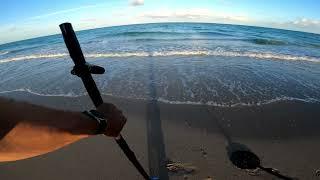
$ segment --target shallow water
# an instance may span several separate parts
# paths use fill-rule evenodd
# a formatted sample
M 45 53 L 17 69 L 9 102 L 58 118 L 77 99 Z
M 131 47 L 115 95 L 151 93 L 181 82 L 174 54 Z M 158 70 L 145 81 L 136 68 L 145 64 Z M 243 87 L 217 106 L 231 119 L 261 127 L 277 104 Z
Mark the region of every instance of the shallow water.
M 320 99 L 320 35 L 314 34 L 274 29 L 243 26 L 213 24 L 183 23 L 165 23 L 161 24 L 134 25 L 105 28 L 83 31 L 77 33 L 80 42 L 88 61 L 106 67 L 106 74 L 94 77 L 103 94 L 140 99 L 158 99 L 159 101 L 176 104 L 205 104 L 219 106 L 245 106 L 266 104 L 272 102 L 286 100 L 295 100 L 319 103 Z M 27 91 L 40 95 L 53 96 L 78 96 L 86 93 L 79 79 L 72 76 L 70 72 L 72 65 L 61 35 L 50 36 L 0 45 L 0 92 Z

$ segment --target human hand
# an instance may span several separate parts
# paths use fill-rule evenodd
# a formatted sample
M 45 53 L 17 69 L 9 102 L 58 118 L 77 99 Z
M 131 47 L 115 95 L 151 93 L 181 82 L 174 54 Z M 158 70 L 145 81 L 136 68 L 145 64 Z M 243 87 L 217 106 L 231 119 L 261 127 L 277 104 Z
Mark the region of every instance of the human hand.
M 104 103 L 98 107 L 97 110 L 105 117 L 107 121 L 107 125 L 106 130 L 104 134 L 111 137 L 117 137 L 120 133 L 127 121 L 126 117 L 123 115 L 121 110 L 120 110 L 114 105 L 110 103 Z

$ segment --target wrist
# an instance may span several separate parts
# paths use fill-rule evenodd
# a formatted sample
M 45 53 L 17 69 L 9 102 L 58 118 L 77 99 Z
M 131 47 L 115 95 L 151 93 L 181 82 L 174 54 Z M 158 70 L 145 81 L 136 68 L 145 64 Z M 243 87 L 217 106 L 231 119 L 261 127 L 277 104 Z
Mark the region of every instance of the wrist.
M 88 136 L 92 135 L 96 135 L 96 131 L 99 125 L 98 122 L 97 122 L 93 120 L 92 119 L 81 112 L 75 112 L 75 114 L 74 115 L 77 120 L 75 121 L 77 122 L 72 133 L 75 134 L 88 135 Z
M 85 111 L 82 113 L 94 121 L 98 123 L 98 128 L 96 130 L 96 134 L 101 134 L 105 133 L 107 124 L 106 120 L 103 114 L 102 114 L 96 110 L 92 110 L 88 111 Z

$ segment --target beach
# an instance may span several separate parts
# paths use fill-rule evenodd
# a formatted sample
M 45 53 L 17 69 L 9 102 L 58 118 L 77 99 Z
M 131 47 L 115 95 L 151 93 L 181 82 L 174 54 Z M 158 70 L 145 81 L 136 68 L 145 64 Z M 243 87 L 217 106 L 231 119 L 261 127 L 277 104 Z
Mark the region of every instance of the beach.
M 249 172 L 235 168 L 228 159 L 226 150 L 227 140 L 219 128 L 223 127 L 232 140 L 246 145 L 259 156 L 266 167 L 274 167 L 284 174 L 303 179 L 317 179 L 315 172 L 319 167 L 320 157 L 315 153 L 320 150 L 318 125 L 316 120 L 320 118 L 319 106 L 301 102 L 277 103 L 256 107 L 213 108 L 209 106 L 167 104 L 159 102 L 151 103 L 146 101 L 103 96 L 105 101 L 114 103 L 123 110 L 128 119 L 128 123 L 124 130 L 123 134 L 141 162 L 149 171 L 160 172 L 171 179 L 182 179 L 186 176 L 190 179 L 204 179 L 209 176 L 215 179 L 273 179 L 273 177 L 263 172 L 253 175 Z M 142 179 L 111 138 L 97 136 L 83 140 L 52 153 L 42 156 L 20 161 L 8 163 L 1 163 L 0 167 L 1 171 L 0 175 L 1 179 L 46 179 Z M 3 96 L 55 108 L 76 111 L 81 111 L 93 106 L 87 96 L 83 96 L 75 98 L 57 97 L 43 97 L 26 93 L 7 93 Z M 196 169 L 193 173 L 187 174 L 163 173 L 163 169 L 167 160 L 192 164 Z M 163 146 L 150 147 L 149 138 L 155 138 L 150 141 L 163 141 Z M 150 114 L 150 109 L 159 109 L 157 116 Z M 155 120 L 162 122 L 160 127 L 152 125 Z M 160 155 L 165 155 L 163 159 L 156 158 Z M 153 134 L 160 131 L 162 134 Z M 152 149 L 157 152 L 150 153 Z M 238 122 L 240 118 L 242 123 Z
M 227 149 L 234 143 L 240 144 L 259 156 L 263 166 L 275 168 L 282 174 L 290 177 L 302 179 L 319 179 L 320 169 L 320 128 L 320 54 L 319 50 L 320 36 L 316 34 L 268 28 L 220 24 L 198 23 L 158 23 L 102 28 L 76 32 L 87 62 L 104 67 L 106 71 L 104 75 L 93 75 L 104 100 L 115 104 L 124 112 L 128 122 L 122 133 L 148 172 L 163 179 L 193 179 L 197 180 L 224 179 L 275 179 L 275 177 L 258 170 L 250 171 L 238 169 L 229 160 Z M 0 96 L 59 109 L 73 111 L 82 111 L 94 108 L 80 79 L 70 74 L 73 64 L 69 56 L 61 35 L 48 36 L 0 45 Z M 21 161 L 0 164 L 0 179 L 10 180 L 29 179 L 36 180 L 49 179 L 143 179 L 122 153 L 112 138 L 101 136 L 94 136 L 80 141 L 49 154 Z

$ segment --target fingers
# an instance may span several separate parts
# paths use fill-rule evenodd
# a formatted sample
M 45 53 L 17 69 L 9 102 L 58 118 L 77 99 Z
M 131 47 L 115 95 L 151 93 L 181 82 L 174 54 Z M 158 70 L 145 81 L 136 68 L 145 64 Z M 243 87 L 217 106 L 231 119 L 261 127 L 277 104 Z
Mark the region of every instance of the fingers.
M 120 133 L 127 121 L 126 117 L 123 115 L 122 111 L 118 109 L 115 105 L 109 103 L 105 103 L 103 104 L 97 108 L 105 117 L 107 120 L 107 126 L 106 130 L 105 135 L 113 137 L 117 137 Z
M 124 116 L 120 116 L 122 117 L 113 118 L 108 120 L 107 125 L 106 131 L 105 133 L 107 136 L 116 137 L 119 135 L 123 128 L 127 120 Z
M 122 115 L 119 119 L 119 126 L 116 127 L 118 128 L 114 130 L 113 138 L 114 137 L 115 137 L 119 135 L 127 121 L 127 119 Z

